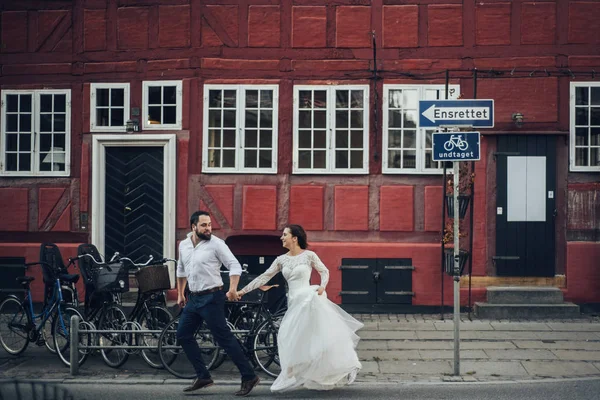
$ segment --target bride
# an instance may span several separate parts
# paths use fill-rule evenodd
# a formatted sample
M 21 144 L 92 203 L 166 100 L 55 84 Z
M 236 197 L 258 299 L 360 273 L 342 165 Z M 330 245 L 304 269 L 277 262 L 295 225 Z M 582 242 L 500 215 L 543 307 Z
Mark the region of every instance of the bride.
M 284 230 L 281 238 L 283 245 L 289 252 L 278 257 L 267 270 L 237 293 L 242 296 L 266 283 L 280 271 L 288 282 L 288 309 L 281 323 L 278 336 L 278 346 L 281 365 L 281 372 L 271 387 L 271 391 L 278 392 L 302 388 L 321 390 L 327 390 L 353 382 L 361 366 L 355 349 L 360 338 L 354 333 L 364 325 L 327 299 L 325 290 L 329 277 L 328 270 L 315 253 L 307 249 L 307 236 L 301 225 L 288 225 Z M 317 270 L 321 278 L 321 286 L 309 285 L 312 268 Z

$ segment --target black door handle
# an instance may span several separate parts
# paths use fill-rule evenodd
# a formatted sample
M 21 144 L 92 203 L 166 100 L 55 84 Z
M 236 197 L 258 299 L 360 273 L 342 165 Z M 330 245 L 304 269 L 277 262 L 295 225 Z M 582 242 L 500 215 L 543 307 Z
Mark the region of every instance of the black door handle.
M 376 283 L 377 283 L 379 279 L 380 281 L 380 273 L 378 272 L 374 272 L 373 275 L 373 282 Z

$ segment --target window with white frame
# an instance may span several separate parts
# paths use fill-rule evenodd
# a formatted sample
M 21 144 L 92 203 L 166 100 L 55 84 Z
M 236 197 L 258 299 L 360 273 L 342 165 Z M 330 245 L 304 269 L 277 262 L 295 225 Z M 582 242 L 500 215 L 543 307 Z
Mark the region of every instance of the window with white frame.
M 216 172 L 273 173 L 277 172 L 277 137 L 278 85 L 205 85 L 204 89 L 203 164 L 203 172 Z
M 0 174 L 7 176 L 68 176 L 70 172 L 70 155 L 71 111 L 70 90 L 2 90 L 2 123 L 0 149 L 2 158 L 0 164 Z
M 445 99 L 445 85 L 384 85 L 383 112 L 383 173 L 441 173 L 441 164 L 432 160 L 432 133 L 437 130 L 420 128 L 418 114 L 419 100 L 428 100 Z M 459 95 L 459 85 L 449 85 L 448 99 L 456 99 Z
M 294 140 L 293 173 L 329 173 L 362 174 L 368 173 L 368 153 L 369 131 L 368 125 L 369 95 L 369 85 L 311 86 L 298 85 L 294 87 Z
M 147 130 L 159 130 L 172 129 L 177 130 L 182 128 L 182 81 L 143 81 L 143 128 Z
M 91 83 L 90 88 L 91 96 L 90 131 L 95 132 L 118 132 L 125 131 L 127 121 L 130 117 L 130 100 L 129 83 Z
M 570 171 L 600 171 L 600 82 L 571 82 L 570 110 Z

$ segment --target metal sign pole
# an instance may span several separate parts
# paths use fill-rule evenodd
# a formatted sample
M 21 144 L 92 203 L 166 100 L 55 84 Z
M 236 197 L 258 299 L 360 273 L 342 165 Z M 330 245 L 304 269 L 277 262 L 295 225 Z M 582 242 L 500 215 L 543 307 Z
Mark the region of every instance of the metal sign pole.
M 454 181 L 453 199 L 454 205 L 454 258 L 454 375 L 460 375 L 460 343 L 459 339 L 460 307 L 460 278 L 459 249 L 459 203 L 458 199 L 459 185 L 459 171 L 460 163 L 456 160 L 453 164 Z

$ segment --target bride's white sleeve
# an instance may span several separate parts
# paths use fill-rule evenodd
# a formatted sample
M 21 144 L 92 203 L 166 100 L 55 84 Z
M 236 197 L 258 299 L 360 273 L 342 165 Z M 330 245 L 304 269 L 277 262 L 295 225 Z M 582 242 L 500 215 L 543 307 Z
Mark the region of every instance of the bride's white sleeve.
M 240 291 L 245 294 L 246 294 L 264 285 L 274 276 L 281 271 L 281 266 L 280 261 L 278 257 L 267 270 L 252 281 L 242 289 Z
M 320 286 L 324 288 L 326 288 L 327 285 L 329 280 L 329 272 L 327 268 L 322 262 L 318 256 L 313 252 L 311 255 L 311 259 L 312 267 L 317 270 L 321 278 L 321 282 Z

